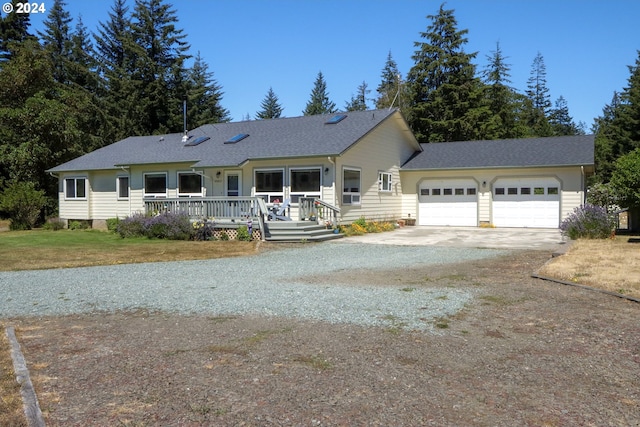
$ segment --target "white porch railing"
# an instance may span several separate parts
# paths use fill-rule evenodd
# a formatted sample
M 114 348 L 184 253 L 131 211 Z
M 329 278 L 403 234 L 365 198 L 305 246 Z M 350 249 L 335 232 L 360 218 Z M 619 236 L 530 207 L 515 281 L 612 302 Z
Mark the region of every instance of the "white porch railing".
M 318 198 L 312 197 L 301 197 L 299 200 L 299 212 L 300 218 L 308 219 L 312 217 L 318 218 L 324 221 L 329 221 L 334 226 L 338 225 L 337 223 L 338 219 L 338 215 L 340 212 L 340 208 L 332 205 Z

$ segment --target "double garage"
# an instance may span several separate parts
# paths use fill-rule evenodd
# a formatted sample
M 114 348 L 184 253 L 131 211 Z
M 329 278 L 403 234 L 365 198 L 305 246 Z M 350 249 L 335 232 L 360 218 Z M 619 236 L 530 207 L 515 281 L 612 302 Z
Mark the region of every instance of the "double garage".
M 480 182 L 473 178 L 443 179 L 424 179 L 419 183 L 418 194 L 418 224 L 434 226 L 480 226 L 481 210 L 483 206 L 488 213 L 489 223 L 497 227 L 557 228 L 560 223 L 561 207 L 560 203 L 561 185 L 556 177 L 521 177 L 519 178 L 496 178 L 492 183 Z

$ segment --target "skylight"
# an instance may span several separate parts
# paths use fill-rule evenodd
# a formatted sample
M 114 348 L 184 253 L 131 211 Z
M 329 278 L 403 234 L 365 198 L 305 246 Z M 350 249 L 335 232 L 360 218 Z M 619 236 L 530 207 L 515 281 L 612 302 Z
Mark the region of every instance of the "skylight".
M 200 144 L 210 139 L 210 137 L 206 136 L 199 136 L 185 144 L 185 146 L 195 146 Z
M 228 144 L 234 144 L 248 137 L 249 135 L 250 134 L 240 133 L 230 138 L 223 143 Z
M 329 124 L 334 124 L 338 123 L 346 118 L 348 116 L 345 114 L 338 114 L 329 119 L 327 122 L 324 123 Z

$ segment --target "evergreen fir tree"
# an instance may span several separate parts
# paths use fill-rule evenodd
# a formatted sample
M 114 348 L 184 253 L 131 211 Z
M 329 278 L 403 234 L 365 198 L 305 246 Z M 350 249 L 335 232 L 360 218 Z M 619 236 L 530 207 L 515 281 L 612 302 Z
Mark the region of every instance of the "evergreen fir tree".
M 526 94 L 530 102 L 527 114 L 527 122 L 532 136 L 546 137 L 552 135 L 553 131 L 549 123 L 548 119 L 552 105 L 550 99 L 549 90 L 546 85 L 546 68 L 542 54 L 538 52 L 532 64 L 529 78 L 527 82 L 527 89 Z
M 503 54 L 499 43 L 496 43 L 496 50 L 491 52 L 491 56 L 486 56 L 489 62 L 487 67 L 483 72 L 485 86 L 486 99 L 491 115 L 490 119 L 486 122 L 485 133 L 485 139 L 495 139 L 516 138 L 524 136 L 526 133 L 518 119 L 517 112 L 519 108 L 518 103 L 519 98 L 515 90 L 510 85 L 510 65 L 505 62 L 507 58 Z
M 187 109 L 188 126 L 194 128 L 205 124 L 226 122 L 230 121 L 229 111 L 221 106 L 222 94 L 223 96 L 222 88 L 213 77 L 213 73 L 208 71 L 208 65 L 202 58 L 199 51 L 195 58 L 194 63 L 188 74 L 188 111 Z
M 381 73 L 381 81 L 376 90 L 378 95 L 375 101 L 375 105 L 377 109 L 382 109 L 391 107 L 393 105 L 400 106 L 398 93 L 399 93 L 400 78 L 401 74 L 398 70 L 397 64 L 392 57 L 391 52 L 389 52 L 383 69 Z
M 575 123 L 569 113 L 568 104 L 566 100 L 562 95 L 555 101 L 555 108 L 550 111 L 549 122 L 553 130 L 553 134 L 557 136 L 574 135 L 582 134 L 579 128 Z
M 611 103 L 606 105 L 603 109 L 603 114 L 595 119 L 593 129 L 595 136 L 595 174 L 591 181 L 595 182 L 606 183 L 610 179 L 614 166 L 615 161 L 619 155 L 617 143 L 621 138 L 621 130 L 616 125 L 619 121 L 620 108 L 621 102 L 621 96 L 618 92 L 614 92 Z
M 363 111 L 367 110 L 366 96 L 370 91 L 365 81 L 363 81 L 361 85 L 357 88 L 357 96 L 352 96 L 350 101 L 346 103 L 345 108 L 346 111 Z
M 13 12 L 4 17 L 0 16 L 0 64 L 12 58 L 12 53 L 16 48 L 14 45 L 23 41 L 32 36 L 28 31 L 30 24 L 30 14 L 20 14 L 16 13 L 16 3 L 24 1 L 21 0 L 12 0 Z
M 53 4 L 49 11 L 47 18 L 44 22 L 45 30 L 38 33 L 42 41 L 42 43 L 49 55 L 53 66 L 53 72 L 54 78 L 57 82 L 65 84 L 69 81 L 68 71 L 69 67 L 72 45 L 69 25 L 72 20 L 68 11 L 65 10 L 66 4 L 63 0 L 54 0 Z
M 138 87 L 136 92 L 139 114 L 138 126 L 145 134 L 173 132 L 181 131 L 183 126 L 183 118 L 182 99 L 187 92 L 186 73 L 184 62 L 189 57 L 186 52 L 189 48 L 182 30 L 176 28 L 177 19 L 176 12 L 161 0 L 136 0 L 132 20 L 132 28 L 133 40 L 140 50 L 136 51 L 135 64 L 132 77 Z
M 488 110 L 482 106 L 482 85 L 475 75 L 475 67 L 471 61 L 477 53 L 465 53 L 463 46 L 468 42 L 464 36 L 469 31 L 457 29 L 457 23 L 452 10 L 446 10 L 441 6 L 437 15 L 431 15 L 427 17 L 431 22 L 426 31 L 420 33 L 424 41 L 414 42 L 417 49 L 412 57 L 414 64 L 407 77 L 411 99 L 411 105 L 407 112 L 409 124 L 420 142 L 458 141 L 478 139 L 482 134 L 483 121 L 487 120 Z
M 283 107 L 279 103 L 278 98 L 272 88 L 270 87 L 267 94 L 263 100 L 261 104 L 261 111 L 256 113 L 256 119 L 269 119 L 280 118 L 283 111 Z
M 312 115 L 332 113 L 336 112 L 336 105 L 329 100 L 326 83 L 322 72 L 319 72 L 316 79 L 312 90 L 310 99 L 307 103 L 303 115 L 307 116 Z

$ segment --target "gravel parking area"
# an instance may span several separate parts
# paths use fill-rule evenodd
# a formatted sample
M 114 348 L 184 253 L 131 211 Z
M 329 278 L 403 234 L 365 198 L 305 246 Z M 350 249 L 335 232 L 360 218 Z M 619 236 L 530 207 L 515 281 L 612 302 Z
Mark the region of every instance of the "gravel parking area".
M 309 277 L 363 269 L 371 271 L 469 261 L 503 255 L 505 251 L 487 249 L 379 246 L 363 244 L 319 245 L 309 244 L 287 249 L 279 249 L 253 257 L 184 262 L 134 264 L 98 267 L 0 273 L 0 313 L 6 317 L 80 314 L 97 311 L 110 312 L 141 309 L 186 314 L 279 316 L 363 325 L 388 325 L 390 320 L 403 322 L 411 329 L 425 329 L 430 323 L 423 320 L 454 314 L 468 302 L 473 293 L 470 289 L 436 288 L 414 292 L 398 292 L 399 286 L 352 286 L 349 280 L 340 280 L 339 274 L 326 281 L 308 282 Z M 388 285 L 395 282 L 391 276 Z
M 152 264 L 37 272 L 3 273 L 0 277 L 2 323 L 15 326 L 47 426 L 429 426 L 640 426 L 640 304 L 585 290 L 534 279 L 530 275 L 550 259 L 550 251 L 342 244 L 294 245 L 244 258 L 202 262 Z

